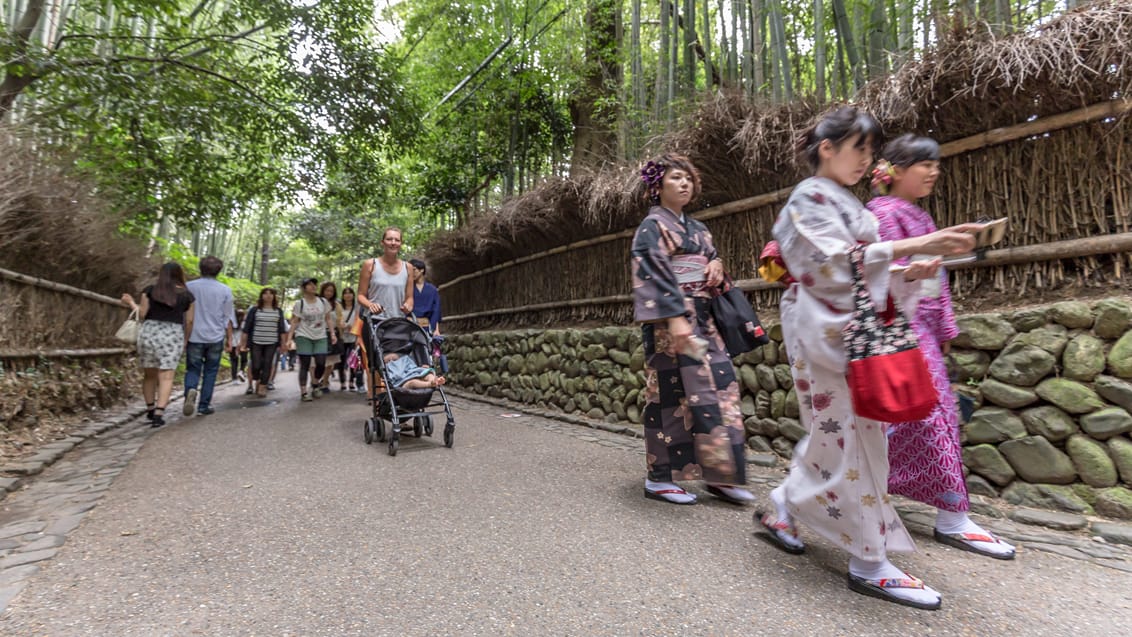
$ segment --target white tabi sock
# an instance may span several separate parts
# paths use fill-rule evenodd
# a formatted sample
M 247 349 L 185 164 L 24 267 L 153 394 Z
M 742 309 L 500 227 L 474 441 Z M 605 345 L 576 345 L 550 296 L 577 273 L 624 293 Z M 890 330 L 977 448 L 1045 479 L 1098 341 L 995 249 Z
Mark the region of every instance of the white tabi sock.
M 952 512 L 939 509 L 936 517 L 935 529 L 944 534 L 954 534 L 971 533 L 992 536 L 997 538 L 971 520 L 967 512 Z M 1015 547 L 999 539 L 999 542 L 990 542 L 968 541 L 971 545 L 983 551 L 996 554 L 1005 555 L 1014 552 Z
M 747 502 L 753 502 L 756 498 L 751 492 L 746 489 L 732 485 L 728 485 L 713 483 L 707 483 L 710 485 L 720 490 L 733 499 L 740 500 Z
M 771 491 L 769 495 L 771 501 L 775 509 L 775 516 L 777 521 L 783 522 L 792 527 L 794 526 L 794 522 L 786 507 L 783 486 L 780 485 Z M 804 548 L 804 544 L 799 537 L 782 530 L 775 530 L 774 533 L 783 544 L 797 548 Z
M 645 484 L 646 489 L 664 499 L 674 503 L 681 504 L 696 501 L 696 495 L 687 492 L 677 485 L 669 482 L 656 482 L 646 479 Z M 658 493 L 662 491 L 668 490 L 678 490 L 683 493 Z
M 879 562 L 871 562 L 852 557 L 849 564 L 849 572 L 854 576 L 875 582 L 882 579 L 909 579 L 911 577 L 886 559 Z M 915 588 L 886 588 L 886 592 L 895 597 L 924 604 L 931 604 L 940 600 L 940 594 L 925 585 L 923 589 Z

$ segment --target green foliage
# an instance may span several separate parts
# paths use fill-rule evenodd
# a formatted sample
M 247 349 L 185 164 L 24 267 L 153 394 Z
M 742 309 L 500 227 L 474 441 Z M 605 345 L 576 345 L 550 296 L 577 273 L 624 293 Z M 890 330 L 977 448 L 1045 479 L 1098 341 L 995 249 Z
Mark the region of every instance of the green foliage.
M 263 286 L 254 281 L 228 276 L 222 272 L 216 279 L 232 289 L 236 307 L 245 308 L 256 303 Z M 180 264 L 186 275 L 186 279 L 191 280 L 200 276 L 200 258 L 194 255 L 184 246 L 174 243 L 162 242 L 162 250 L 167 260 Z

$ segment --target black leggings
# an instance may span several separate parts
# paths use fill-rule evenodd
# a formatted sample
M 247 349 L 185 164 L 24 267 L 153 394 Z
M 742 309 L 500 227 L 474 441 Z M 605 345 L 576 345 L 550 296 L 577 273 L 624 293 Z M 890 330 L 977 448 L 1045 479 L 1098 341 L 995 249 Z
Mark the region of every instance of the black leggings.
M 266 384 L 270 381 L 274 365 L 274 354 L 278 347 L 278 344 L 253 344 L 251 346 L 251 376 L 254 380 Z
M 300 367 L 298 377 L 301 388 L 306 389 L 309 370 L 312 357 L 315 362 L 313 378 L 316 385 L 325 371 L 327 354 L 305 355 L 299 354 Z
M 238 372 L 243 371 L 247 366 L 248 360 L 248 356 L 247 352 L 242 352 L 236 353 L 232 351 L 229 351 L 229 359 L 232 376 L 234 380 Z

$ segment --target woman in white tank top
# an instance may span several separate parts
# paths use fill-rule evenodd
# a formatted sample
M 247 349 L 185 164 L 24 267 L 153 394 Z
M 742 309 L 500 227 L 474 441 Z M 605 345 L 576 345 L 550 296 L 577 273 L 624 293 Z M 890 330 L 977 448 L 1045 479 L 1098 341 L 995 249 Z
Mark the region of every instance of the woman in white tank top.
M 358 288 L 358 304 L 367 311 L 362 313 L 367 320 L 369 315 L 381 318 L 393 318 L 406 316 L 413 311 L 413 298 L 412 277 L 409 276 L 408 265 L 399 258 L 402 242 L 402 232 L 399 228 L 391 227 L 384 231 L 382 240 L 383 254 L 380 258 L 366 260 L 362 265 Z M 360 332 L 367 356 L 371 357 L 365 370 L 376 369 L 377 361 L 372 358 L 374 353 L 369 326 L 365 324 Z M 371 382 L 369 396 L 373 397 L 373 388 Z

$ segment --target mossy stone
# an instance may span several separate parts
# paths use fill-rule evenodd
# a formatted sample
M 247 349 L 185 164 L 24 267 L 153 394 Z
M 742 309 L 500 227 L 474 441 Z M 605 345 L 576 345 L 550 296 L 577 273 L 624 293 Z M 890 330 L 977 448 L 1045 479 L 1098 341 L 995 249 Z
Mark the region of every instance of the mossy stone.
M 1041 398 L 1071 414 L 1085 414 L 1103 408 L 1104 404 L 1094 390 L 1083 384 L 1072 380 L 1061 378 L 1051 378 L 1043 381 L 1037 386 L 1036 391 Z
M 1069 341 L 1062 357 L 1063 375 L 1067 378 L 1084 381 L 1093 381 L 1096 376 L 1105 370 L 1106 360 L 1103 341 L 1089 334 L 1080 334 Z
M 986 378 L 979 386 L 979 390 L 984 398 L 993 404 L 1012 409 L 1017 409 L 1031 404 L 1040 400 L 1035 392 L 1029 388 L 1018 387 L 1004 383 L 993 378 Z
M 980 444 L 962 448 L 962 459 L 964 464 L 970 471 L 983 477 L 1000 486 L 1004 486 L 1015 480 L 1016 472 L 992 444 Z
M 1030 387 L 1037 384 L 1054 370 L 1056 363 L 1055 357 L 1045 350 L 1036 346 L 1018 342 L 1014 342 L 1004 348 L 991 364 L 988 370 L 989 375 L 1002 382 L 1012 385 L 1024 387 Z
M 1009 410 L 997 407 L 985 407 L 975 412 L 970 421 L 963 428 L 968 444 L 996 443 L 1025 437 L 1027 433 L 1026 429 L 1020 418 Z
M 998 350 L 1005 346 L 1009 339 L 1015 335 L 1016 331 L 1010 322 L 998 314 L 979 314 L 957 318 L 957 325 L 961 334 L 953 341 L 956 347 L 985 350 Z
M 1049 317 L 1054 321 L 1070 329 L 1088 329 L 1092 327 L 1094 320 L 1092 309 L 1086 303 L 1078 301 L 1064 301 L 1052 305 L 1049 309 Z
M 1066 450 L 1081 480 L 1090 486 L 1099 488 L 1116 486 L 1118 477 L 1117 470 L 1113 461 L 1109 456 L 1103 444 L 1087 436 L 1076 434 L 1067 439 Z
M 1021 415 L 1022 420 L 1026 427 L 1027 431 L 1034 435 L 1041 436 L 1053 442 L 1058 442 L 1065 439 L 1079 431 L 1077 424 L 1074 419 L 1059 408 L 1049 405 L 1044 405 L 1023 411 Z
M 1126 302 L 1115 299 L 1106 299 L 1099 302 L 1094 306 L 1095 320 L 1092 331 L 1099 337 L 1109 339 L 1116 339 L 1121 337 L 1129 328 L 1132 323 L 1132 308 Z

